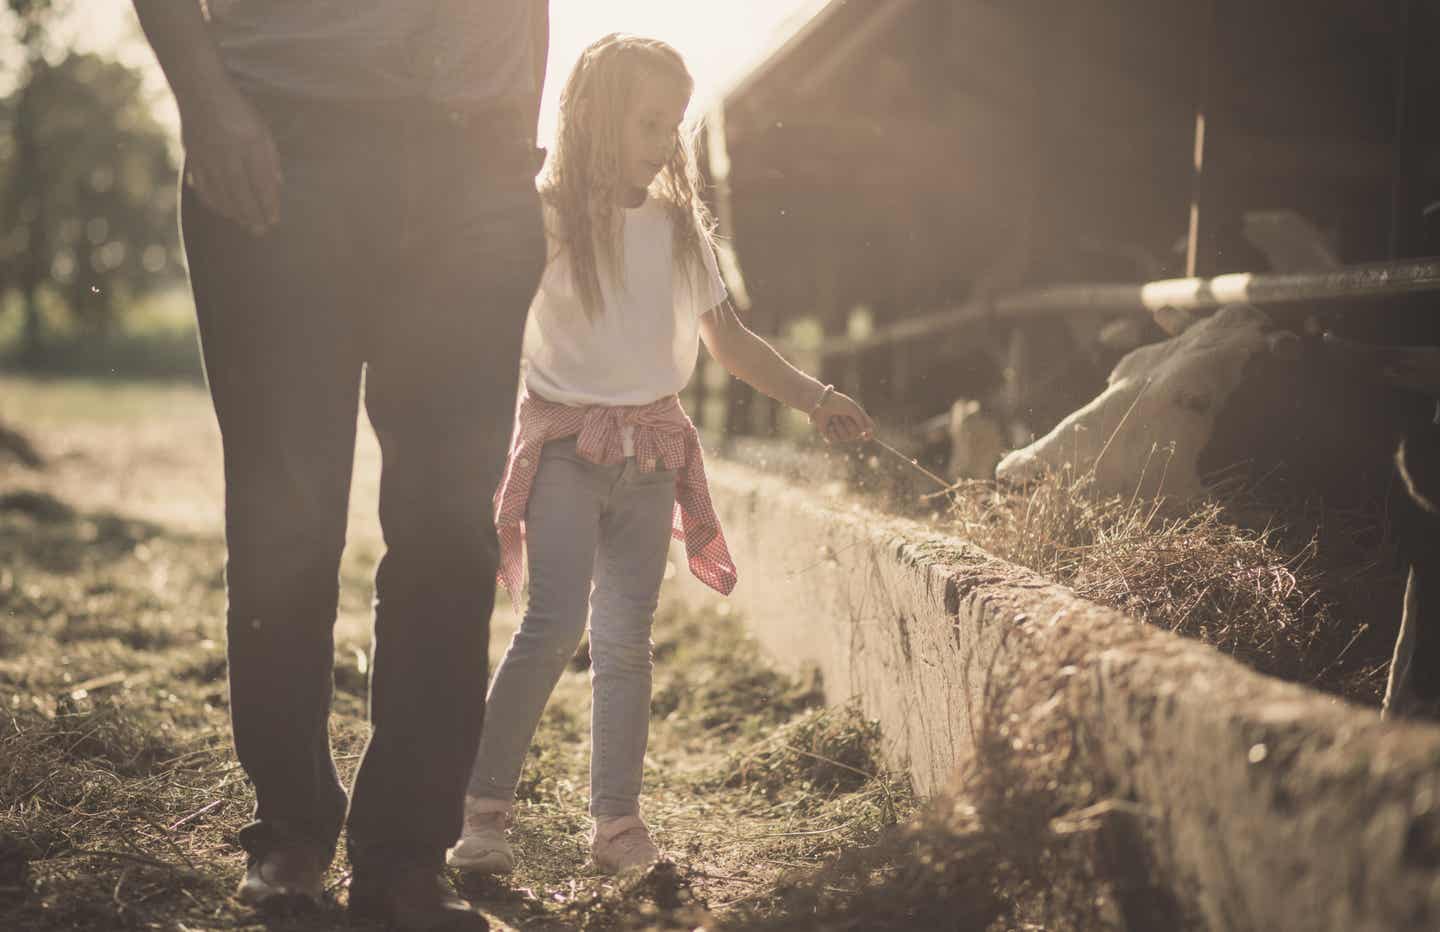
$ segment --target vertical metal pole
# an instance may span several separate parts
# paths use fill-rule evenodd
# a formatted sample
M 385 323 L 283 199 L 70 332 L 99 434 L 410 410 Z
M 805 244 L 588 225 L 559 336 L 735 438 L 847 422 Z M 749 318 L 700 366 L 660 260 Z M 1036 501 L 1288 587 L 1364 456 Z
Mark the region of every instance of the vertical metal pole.
M 1213 118 L 1219 96 L 1217 88 L 1218 22 L 1221 0 L 1207 0 L 1200 14 L 1203 18 L 1197 52 L 1200 71 L 1197 85 L 1192 174 L 1192 191 L 1189 214 L 1186 260 L 1186 277 L 1201 275 L 1210 260 L 1209 256 L 1202 257 L 1202 244 L 1209 236 L 1213 223 L 1216 195 L 1214 158 L 1207 158 L 1213 149 L 1215 127 Z
M 1201 232 L 1201 207 L 1204 200 L 1204 150 L 1206 113 L 1202 110 L 1197 110 L 1195 117 L 1192 177 L 1192 194 L 1189 207 L 1185 276 L 1192 278 L 1199 274 L 1199 259 Z

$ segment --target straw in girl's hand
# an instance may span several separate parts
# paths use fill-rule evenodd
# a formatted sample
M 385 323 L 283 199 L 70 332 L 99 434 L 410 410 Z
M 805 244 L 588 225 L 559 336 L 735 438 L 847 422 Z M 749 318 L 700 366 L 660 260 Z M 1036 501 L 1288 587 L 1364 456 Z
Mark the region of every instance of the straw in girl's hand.
M 873 442 L 940 486 L 943 494 L 953 489 L 954 485 L 919 464 L 916 459 L 908 456 L 892 446 L 877 438 L 871 437 Z

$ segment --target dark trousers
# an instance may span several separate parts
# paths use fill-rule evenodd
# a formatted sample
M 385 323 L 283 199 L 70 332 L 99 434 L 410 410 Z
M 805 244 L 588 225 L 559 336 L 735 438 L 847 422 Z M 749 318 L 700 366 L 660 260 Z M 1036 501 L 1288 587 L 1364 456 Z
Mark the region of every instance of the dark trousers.
M 365 407 L 383 452 L 379 513 L 386 549 L 376 574 L 370 712 L 373 731 L 353 786 L 347 829 L 352 848 L 436 857 L 459 836 L 466 779 L 477 748 L 484 713 L 488 640 L 498 554 L 491 503 L 511 434 L 523 323 L 546 258 L 531 144 L 488 123 L 456 123 L 422 110 L 388 113 L 272 103 L 265 108 L 283 157 L 282 220 L 259 238 L 205 208 L 188 188 L 182 197 L 182 221 L 208 382 L 223 437 L 231 710 L 236 752 L 257 793 L 255 820 L 240 835 L 252 855 L 288 838 L 334 846 L 346 817 L 346 796 L 332 760 L 328 735 L 338 583 L 363 370 Z

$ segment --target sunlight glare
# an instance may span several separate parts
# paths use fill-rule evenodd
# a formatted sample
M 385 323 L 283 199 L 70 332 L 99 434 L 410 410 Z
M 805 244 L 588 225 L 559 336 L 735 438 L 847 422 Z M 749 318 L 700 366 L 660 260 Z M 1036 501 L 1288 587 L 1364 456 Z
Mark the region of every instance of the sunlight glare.
M 695 0 L 551 0 L 551 39 L 546 86 L 540 124 L 541 144 L 553 139 L 560 89 L 584 46 L 610 32 L 627 32 L 660 38 L 674 45 L 686 59 L 696 80 L 696 92 L 688 117 L 696 120 L 714 99 L 780 44 L 787 35 L 825 6 L 829 0 L 728 0 L 724 3 Z M 67 44 L 112 55 L 142 68 L 157 97 L 156 112 L 165 123 L 178 127 L 178 121 L 151 52 L 143 45 L 130 3 L 108 0 L 99 9 L 87 8 L 82 19 L 77 11 L 68 27 Z
M 545 97 L 541 117 L 540 136 L 543 141 L 553 139 L 560 89 L 585 46 L 609 32 L 626 32 L 658 38 L 673 44 L 685 58 L 696 81 L 696 92 L 688 116 L 694 121 L 713 100 L 772 50 L 792 31 L 826 4 L 821 0 L 729 0 L 723 3 L 665 0 L 609 0 L 603 4 L 588 0 L 551 0 L 551 44 Z

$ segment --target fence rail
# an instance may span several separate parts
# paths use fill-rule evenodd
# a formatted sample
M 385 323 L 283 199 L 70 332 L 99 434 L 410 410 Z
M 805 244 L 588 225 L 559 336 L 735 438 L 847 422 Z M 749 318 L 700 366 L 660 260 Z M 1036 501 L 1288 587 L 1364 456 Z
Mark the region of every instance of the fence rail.
M 1440 257 L 1422 259 L 1354 265 L 1311 273 L 1270 274 L 1232 273 L 1211 278 L 1179 278 L 1132 284 L 1099 283 L 1058 285 L 1001 293 L 985 300 L 903 319 L 861 338 L 840 337 L 823 340 L 814 350 L 823 358 L 846 357 L 867 350 L 942 334 L 955 328 L 989 319 L 1024 319 L 1080 311 L 1156 313 L 1168 308 L 1184 311 L 1212 310 L 1231 303 L 1267 304 L 1391 297 L 1440 290 Z

